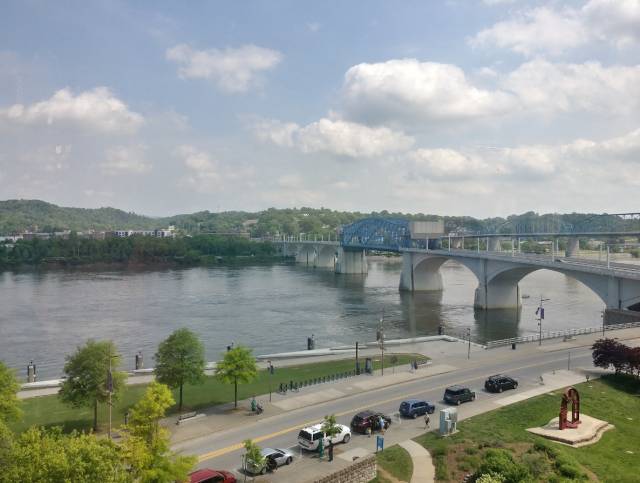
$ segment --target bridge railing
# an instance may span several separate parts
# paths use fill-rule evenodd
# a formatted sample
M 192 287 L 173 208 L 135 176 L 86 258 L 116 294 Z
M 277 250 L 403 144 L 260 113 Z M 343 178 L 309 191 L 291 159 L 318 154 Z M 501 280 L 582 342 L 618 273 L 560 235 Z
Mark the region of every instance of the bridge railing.
M 540 334 L 533 334 L 519 337 L 490 341 L 484 345 L 487 349 L 519 343 L 534 342 L 542 340 L 578 335 L 603 332 L 603 326 L 598 326 L 583 328 L 576 328 L 557 331 L 548 331 L 542 332 L 542 337 L 540 337 Z M 604 331 L 610 331 L 640 327 L 640 321 L 636 322 L 631 322 L 620 324 L 612 324 L 604 326 Z

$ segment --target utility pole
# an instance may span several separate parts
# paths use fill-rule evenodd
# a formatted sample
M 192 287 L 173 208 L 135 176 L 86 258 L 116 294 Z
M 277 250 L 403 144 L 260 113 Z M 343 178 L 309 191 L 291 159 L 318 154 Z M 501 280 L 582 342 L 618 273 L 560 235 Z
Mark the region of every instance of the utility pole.
M 108 422 L 108 439 L 111 440 L 112 416 L 112 400 L 113 386 L 112 363 L 111 346 L 109 346 L 109 355 L 108 353 L 109 367 L 107 377 L 108 402 L 109 415 Z
M 381 352 L 381 375 L 384 375 L 384 310 L 383 308 L 382 312 L 379 325 L 378 334 L 378 339 L 380 344 Z
M 543 298 L 541 294 L 540 301 L 540 302 L 539 306 L 536 311 L 536 315 L 538 315 L 539 337 L 539 345 L 541 345 L 542 337 L 542 320 L 544 320 L 544 311 L 543 302 L 547 301 L 551 300 L 547 298 Z

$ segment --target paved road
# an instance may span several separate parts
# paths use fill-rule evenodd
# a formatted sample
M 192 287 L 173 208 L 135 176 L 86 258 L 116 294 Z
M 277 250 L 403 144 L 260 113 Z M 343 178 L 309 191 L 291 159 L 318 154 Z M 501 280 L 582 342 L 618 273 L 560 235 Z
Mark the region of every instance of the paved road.
M 325 414 L 336 414 L 339 423 L 349 424 L 351 417 L 358 411 L 369 408 L 387 413 L 395 413 L 401 401 L 408 397 L 422 398 L 435 402 L 437 407 L 431 423 L 437 426 L 438 408 L 443 407 L 442 396 L 445 388 L 452 384 L 466 384 L 477 392 L 477 401 L 460 406 L 459 413 L 460 419 L 499 407 L 497 400 L 514 395 L 513 391 L 501 394 L 489 394 L 482 389 L 486 376 L 497 373 L 506 373 L 518 379 L 520 383 L 517 393 L 540 387 L 540 375 L 558 370 L 567 369 L 569 349 L 560 348 L 552 352 L 538 351 L 507 352 L 503 351 L 488 351 L 474 356 L 474 360 L 461 366 L 456 371 L 344 397 L 340 399 L 295 410 L 257 421 L 248 416 L 248 423 L 240 427 L 223 431 L 178 444 L 174 448 L 184 453 L 199 455 L 201 466 L 238 470 L 240 464 L 242 451 L 240 442 L 251 437 L 263 447 L 295 448 L 297 453 L 296 438 L 300 427 L 320 422 Z M 290 467 L 281 469 L 269 481 L 303 481 L 298 472 L 310 470 L 309 461 L 313 461 L 313 455 L 305 455 L 296 459 Z M 592 368 L 591 353 L 588 347 L 571 348 L 571 368 Z M 386 438 L 394 443 L 394 432 L 402 433 L 404 439 L 420 434 L 420 430 L 413 422 L 404 424 L 396 422 L 387 433 Z M 371 441 L 364 436 L 354 435 L 352 441 L 341 450 L 371 446 Z M 406 432 L 410 426 L 412 431 Z

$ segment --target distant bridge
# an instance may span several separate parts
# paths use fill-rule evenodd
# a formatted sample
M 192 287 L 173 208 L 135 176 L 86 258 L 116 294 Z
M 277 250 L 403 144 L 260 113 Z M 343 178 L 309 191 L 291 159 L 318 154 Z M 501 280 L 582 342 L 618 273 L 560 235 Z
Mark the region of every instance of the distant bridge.
M 319 267 L 334 269 L 338 273 L 367 273 L 366 251 L 378 251 L 402 253 L 403 265 L 399 286 L 400 290 L 417 291 L 434 291 L 444 289 L 439 268 L 448 260 L 453 259 L 465 266 L 476 276 L 478 283 L 475 293 L 474 306 L 481 309 L 516 308 L 522 304 L 518 282 L 528 274 L 540 269 L 548 269 L 568 275 L 583 283 L 600 297 L 608 309 L 623 309 L 640 310 L 640 265 L 613 263 L 608 259 L 600 261 L 577 258 L 580 237 L 599 238 L 640 236 L 640 231 L 576 232 L 564 233 L 423 234 L 418 238 L 411 231 L 409 222 L 401 219 L 367 218 L 343 227 L 340 239 L 335 241 L 311 240 L 301 237 L 278 240 L 285 255 L 295 256 L 297 262 Z M 545 238 L 554 240 L 550 254 L 537 255 L 520 253 L 520 238 Z M 565 254 L 561 257 L 557 248 L 558 237 L 569 237 Z M 465 249 L 464 238 L 476 238 L 476 249 Z M 510 250 L 502 251 L 503 240 L 511 240 Z M 481 250 L 481 238 L 487 239 Z

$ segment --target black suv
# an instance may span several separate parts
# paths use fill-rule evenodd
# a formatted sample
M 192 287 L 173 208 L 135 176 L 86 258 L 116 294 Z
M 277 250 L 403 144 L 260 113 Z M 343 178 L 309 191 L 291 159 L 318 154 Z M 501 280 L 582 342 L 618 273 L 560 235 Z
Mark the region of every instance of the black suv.
M 444 401 L 450 404 L 454 404 L 459 405 L 464 402 L 473 401 L 475 400 L 475 392 L 472 391 L 467 387 L 456 385 L 446 388 L 444 395 Z
M 503 390 L 514 389 L 518 388 L 518 382 L 514 379 L 508 376 L 504 375 L 495 375 L 489 377 L 485 382 L 485 389 L 490 392 L 497 392 L 501 393 Z

